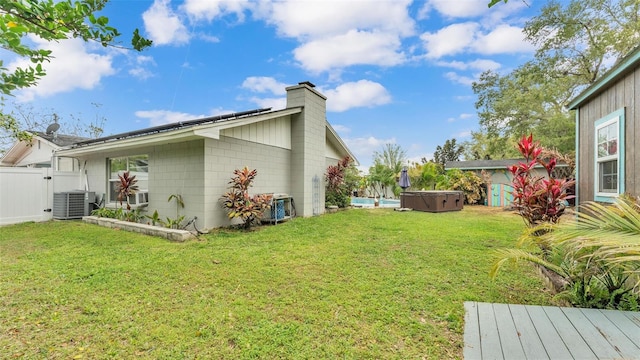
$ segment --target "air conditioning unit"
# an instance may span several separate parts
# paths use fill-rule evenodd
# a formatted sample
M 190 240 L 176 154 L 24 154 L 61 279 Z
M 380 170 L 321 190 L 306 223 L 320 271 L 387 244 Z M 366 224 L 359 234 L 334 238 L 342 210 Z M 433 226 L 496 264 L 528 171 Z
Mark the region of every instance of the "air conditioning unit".
M 78 191 L 55 193 L 53 193 L 53 219 L 78 219 L 89 215 L 93 209 L 93 205 L 95 202 L 95 192 Z
M 149 200 L 148 199 L 148 190 L 142 190 L 138 191 L 134 194 L 129 196 L 129 204 L 139 206 L 148 205 Z

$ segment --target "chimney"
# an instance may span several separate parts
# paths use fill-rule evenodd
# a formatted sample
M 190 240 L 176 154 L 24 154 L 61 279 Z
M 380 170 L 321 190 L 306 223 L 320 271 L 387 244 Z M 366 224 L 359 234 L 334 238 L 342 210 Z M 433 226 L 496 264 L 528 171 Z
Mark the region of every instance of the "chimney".
M 302 107 L 302 112 L 292 115 L 291 126 L 291 177 L 292 195 L 296 204 L 297 215 L 306 216 L 318 215 L 324 213 L 324 175 L 326 167 L 326 97 L 314 89 L 315 85 L 307 81 L 287 88 L 287 108 Z

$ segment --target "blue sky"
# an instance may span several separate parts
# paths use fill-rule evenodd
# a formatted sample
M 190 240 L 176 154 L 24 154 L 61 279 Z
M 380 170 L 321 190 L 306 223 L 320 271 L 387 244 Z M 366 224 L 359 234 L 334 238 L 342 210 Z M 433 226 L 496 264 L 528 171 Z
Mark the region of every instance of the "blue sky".
M 267 107 L 278 109 L 285 107 L 285 87 L 309 80 L 327 97 L 328 119 L 365 168 L 371 165 L 373 153 L 387 143 L 399 144 L 405 150 L 410 160 L 419 161 L 422 157 L 431 158 L 436 147 L 448 139 L 469 140 L 470 131 L 478 129 L 478 123 L 471 84 L 482 71 L 489 69 L 504 73 L 533 58 L 533 47 L 523 40 L 521 30 L 527 20 L 538 14 L 544 2 L 539 0 L 511 0 L 487 9 L 488 0 L 297 0 L 293 1 L 211 0 L 110 0 L 103 13 L 123 34 L 121 40 L 125 46 L 134 27 L 154 42 L 153 47 L 141 53 L 113 48 L 105 48 L 75 39 L 38 46 L 53 50 L 54 60 L 45 66 L 48 74 L 37 87 L 18 92 L 13 100 L 44 112 L 53 110 L 65 119 L 70 114 L 90 121 L 98 117 L 106 118 L 104 136 L 182 120 Z M 4 59 L 9 68 L 21 63 L 22 59 Z

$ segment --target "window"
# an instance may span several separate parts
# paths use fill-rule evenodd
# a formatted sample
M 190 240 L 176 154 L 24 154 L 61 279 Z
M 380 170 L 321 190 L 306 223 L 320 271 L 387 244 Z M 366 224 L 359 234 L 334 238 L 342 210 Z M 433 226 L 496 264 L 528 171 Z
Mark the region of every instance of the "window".
M 137 156 L 132 156 L 113 158 L 108 159 L 109 174 L 108 185 L 108 202 L 113 203 L 117 202 L 117 197 L 118 195 L 117 188 L 119 181 L 118 175 L 122 175 L 124 172 L 129 171 L 131 175 L 135 175 L 136 177 L 138 189 L 138 194 L 130 196 L 129 200 L 130 204 L 137 204 L 149 201 L 147 200 L 148 184 L 148 155 L 135 155 Z
M 596 145 L 595 162 L 595 179 L 594 183 L 595 197 L 596 201 L 612 202 L 617 195 L 624 192 L 624 139 L 623 135 L 624 129 L 624 109 L 621 109 L 606 117 L 595 122 L 595 141 Z

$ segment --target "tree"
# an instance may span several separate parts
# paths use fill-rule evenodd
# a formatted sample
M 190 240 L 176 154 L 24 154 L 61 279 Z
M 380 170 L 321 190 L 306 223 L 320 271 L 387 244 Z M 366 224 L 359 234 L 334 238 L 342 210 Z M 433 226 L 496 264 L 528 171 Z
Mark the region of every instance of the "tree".
M 379 163 L 391 169 L 393 173 L 399 173 L 402 169 L 403 164 L 406 162 L 406 151 L 396 144 L 387 143 L 383 146 L 382 151 L 374 151 L 374 163 Z
M 91 138 L 99 138 L 103 133 L 106 119 L 97 112 L 102 104 L 93 103 L 96 112 L 93 118 L 87 124 L 87 117 L 80 114 L 69 114 L 70 121 L 63 119 L 58 113 L 53 110 L 37 110 L 32 106 L 29 105 L 15 104 L 13 109 L 12 116 L 20 126 L 20 129 L 45 132 L 47 127 L 54 122 L 60 125 L 60 133 L 82 137 Z M 15 142 L 15 138 L 12 133 L 0 128 L 0 156 Z
M 461 156 L 464 151 L 464 147 L 456 143 L 456 138 L 446 140 L 443 146 L 438 145 L 434 153 L 434 161 L 444 166 L 447 161 L 459 161 Z
M 536 47 L 535 58 L 508 74 L 500 75 L 493 72 L 485 72 L 473 85 L 473 90 L 478 97 L 476 104 L 480 121 L 480 138 L 488 139 L 490 144 L 516 143 L 523 135 L 532 133 L 541 140 L 541 145 L 566 153 L 574 151 L 574 117 L 564 106 L 587 86 L 594 82 L 601 74 L 635 47 L 640 39 L 640 3 L 635 0 L 573 0 L 561 3 L 551 0 L 542 8 L 541 13 L 527 22 L 523 30 L 527 40 Z M 477 155 L 498 158 L 503 157 L 502 146 L 485 148 L 489 153 L 478 151 Z M 489 6 L 497 4 L 500 0 L 493 0 Z
M 382 151 L 378 151 L 374 152 L 374 164 L 369 170 L 370 181 L 374 188 L 378 187 L 380 191 L 386 197 L 387 195 L 386 190 L 390 187 L 394 194 L 395 195 L 399 194 L 401 190 L 397 183 L 396 178 L 400 173 L 404 164 L 406 163 L 406 151 L 396 144 L 387 143 L 383 146 Z
M 103 46 L 122 47 L 114 41 L 121 35 L 116 28 L 109 26 L 107 17 L 94 15 L 106 6 L 107 0 L 81 0 L 75 1 L 69 0 L 57 1 L 53 0 L 31 1 L 0 0 L 0 47 L 19 56 L 28 58 L 32 65 L 25 68 L 17 68 L 12 71 L 4 67 L 0 59 L 0 93 L 7 95 L 12 95 L 13 91 L 36 85 L 39 79 L 46 75 L 43 64 L 50 61 L 54 55 L 50 50 L 38 49 L 34 48 L 28 40 L 27 34 L 49 41 L 57 41 L 74 38 L 97 42 Z M 0 115 L 0 128 L 10 133 L 15 138 L 22 140 L 30 139 L 30 135 L 21 129 L 19 124 L 13 116 L 2 111 Z M 141 51 L 151 45 L 151 41 L 140 36 L 137 28 L 133 33 L 131 41 L 131 48 L 137 51 Z

